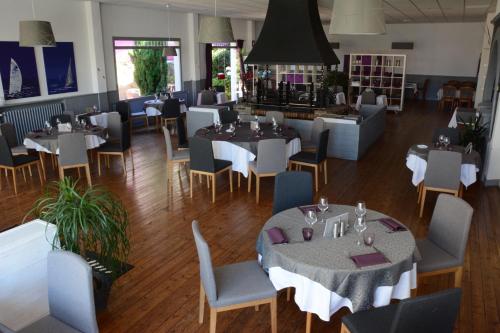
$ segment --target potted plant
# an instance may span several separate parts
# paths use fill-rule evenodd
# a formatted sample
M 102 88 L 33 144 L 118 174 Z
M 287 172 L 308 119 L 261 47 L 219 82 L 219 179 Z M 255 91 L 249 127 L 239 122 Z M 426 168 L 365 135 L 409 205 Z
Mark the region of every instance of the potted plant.
M 488 123 L 483 124 L 482 118 L 482 114 L 478 114 L 478 115 L 471 118 L 470 122 L 466 122 L 460 117 L 458 117 L 459 122 L 463 124 L 463 128 L 461 132 L 460 139 L 461 145 L 466 146 L 470 143 L 472 143 L 474 149 L 482 154 L 483 149 L 484 145 L 485 136 L 488 130 Z
M 128 225 L 128 215 L 120 201 L 109 192 L 99 187 L 91 187 L 85 190 L 78 189 L 77 182 L 67 177 L 48 186 L 46 193 L 36 201 L 32 209 L 25 217 L 32 216 L 56 225 L 58 232 L 57 236 L 51 241 L 54 248 L 61 248 L 78 254 L 88 261 L 93 268 L 95 301 L 97 310 L 106 307 L 109 294 L 113 281 L 133 267 L 125 263 L 130 249 L 127 231 Z

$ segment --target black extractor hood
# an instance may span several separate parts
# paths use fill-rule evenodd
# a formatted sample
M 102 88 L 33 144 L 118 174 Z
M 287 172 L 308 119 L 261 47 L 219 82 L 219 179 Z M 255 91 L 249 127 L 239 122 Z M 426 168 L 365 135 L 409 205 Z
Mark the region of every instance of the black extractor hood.
M 269 0 L 268 9 L 262 30 L 256 43 L 245 61 L 246 64 L 276 64 L 327 65 L 339 64 L 339 60 L 335 54 L 326 37 L 319 15 L 317 0 Z

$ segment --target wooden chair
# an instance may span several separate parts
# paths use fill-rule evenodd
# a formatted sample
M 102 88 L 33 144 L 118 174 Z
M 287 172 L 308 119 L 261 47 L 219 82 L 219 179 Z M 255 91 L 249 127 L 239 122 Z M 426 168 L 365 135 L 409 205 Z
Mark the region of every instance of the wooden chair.
M 193 176 L 196 174 L 200 176 L 200 182 L 201 180 L 201 176 L 207 176 L 207 186 L 210 187 L 210 183 L 209 179 L 211 179 L 212 193 L 212 203 L 215 203 L 216 187 L 216 176 L 221 173 L 228 171 L 230 184 L 230 192 L 233 192 L 232 162 L 230 161 L 215 159 L 213 155 L 213 150 L 211 141 L 207 139 L 198 137 L 192 137 L 189 142 L 190 152 L 190 197 L 193 198 Z
M 318 117 L 313 120 L 311 135 L 310 140 L 302 140 L 301 143 L 301 150 L 304 151 L 315 152 L 317 149 L 319 144 L 320 136 L 322 132 L 324 129 L 324 120 Z
M 106 164 L 109 169 L 110 165 L 110 156 L 118 156 L 121 158 L 124 176 L 127 172 L 126 164 L 125 155 L 127 151 L 131 161 L 133 171 L 135 168 L 133 158 L 133 154 L 131 146 L 131 139 L 130 126 L 128 121 L 127 121 L 120 124 L 120 129 L 118 135 L 120 136 L 118 141 L 115 140 L 106 142 L 106 143 L 98 148 L 97 147 L 98 170 L 99 177 L 101 174 L 101 156 L 104 156 L 106 159 Z
M 248 176 L 248 192 L 251 193 L 252 177 L 252 172 L 255 176 L 256 180 L 256 203 L 259 204 L 260 190 L 260 179 L 264 177 L 273 177 L 282 172 L 286 171 L 287 164 L 286 157 L 286 140 L 282 139 L 268 139 L 259 141 L 258 144 L 257 161 L 253 161 L 249 163 L 248 168 L 249 173 Z
M 175 98 L 165 99 L 162 109 L 161 114 L 162 112 L 161 119 L 161 126 L 164 127 L 164 126 L 168 127 L 169 123 L 173 125 L 172 128 L 175 128 L 177 123 L 177 118 L 180 117 L 180 104 L 179 99 Z
M 85 169 L 88 186 L 92 186 L 90 170 L 88 159 L 86 141 L 83 133 L 69 133 L 58 136 L 58 140 L 59 154 L 58 158 L 59 166 L 59 176 L 61 180 L 64 178 L 64 170 L 77 168 L 80 177 L 80 167 Z
M 212 265 L 210 250 L 207 243 L 200 232 L 198 222 L 193 220 L 192 227 L 200 264 L 200 278 L 201 276 L 199 303 L 199 323 L 202 324 L 204 319 L 204 312 L 205 298 L 207 298 L 210 308 L 210 333 L 216 333 L 216 327 L 217 313 L 227 311 L 249 307 L 255 307 L 257 312 L 259 305 L 270 304 L 271 324 L 271 333 L 277 333 L 277 293 L 273 285 L 266 274 L 255 260 L 222 266 L 214 268 Z
M 184 165 L 189 162 L 190 158 L 189 154 L 189 150 L 185 150 L 175 151 L 173 150 L 169 131 L 166 126 L 163 126 L 163 131 L 165 140 L 167 157 L 167 185 L 168 193 L 173 194 L 173 186 L 174 164 L 182 164 Z
M 186 128 L 185 123 L 182 116 L 181 116 L 177 118 L 177 138 L 178 136 L 177 148 L 178 150 L 189 149 L 189 143 L 186 134 Z
M 312 167 L 314 169 L 315 179 L 315 185 L 316 191 L 319 191 L 319 169 L 323 167 L 324 179 L 326 185 L 327 183 L 327 149 L 329 137 L 329 129 L 322 131 L 317 151 L 315 153 L 305 152 L 300 152 L 290 157 L 289 162 L 289 169 L 292 170 L 293 166 L 296 166 L 296 169 L 301 169 L 301 165 L 302 166 Z
M 449 80 L 446 84 L 446 85 L 450 85 L 453 86 L 458 89 L 461 85 L 461 82 L 457 80 Z
M 26 182 L 25 168 L 30 168 L 32 164 L 36 166 L 38 170 L 39 178 L 41 185 L 44 183 L 44 178 L 42 174 L 42 170 L 40 161 L 38 156 L 24 155 L 13 155 L 5 137 L 0 135 L 0 172 L 3 168 L 5 171 L 6 179 L 9 170 L 11 171 L 13 180 L 14 192 L 17 196 L 17 180 L 16 173 L 19 169 L 23 172 L 23 176 Z M 0 174 L 0 190 L 2 189 L 1 178 L 1 171 Z M 29 169 L 30 175 L 31 173 L 31 169 Z
M 0 135 L 4 136 L 11 150 L 12 154 L 12 155 L 16 156 L 17 155 L 26 155 L 29 153 L 28 152 L 27 148 L 23 145 L 19 145 L 17 138 L 15 127 L 13 124 L 9 123 L 3 123 L 1 124 L 0 125 Z
M 423 101 L 426 101 L 426 98 L 429 84 L 430 80 L 431 79 L 425 79 L 423 84 L 422 86 L 418 88 L 418 92 L 416 93 L 421 93 L 421 97 Z
M 440 194 L 437 201 L 432 217 L 427 238 L 416 241 L 418 250 L 423 259 L 417 263 L 418 280 L 426 277 L 452 273 L 454 276 L 454 286 L 457 288 L 461 286 L 464 258 L 473 211 L 472 207 L 468 203 L 461 199 L 447 194 Z
M 457 104 L 459 107 L 464 105 L 468 108 L 470 108 L 474 106 L 473 101 L 475 93 L 475 89 L 473 87 L 463 86 L 459 88 L 459 96 Z
M 445 109 L 446 105 L 450 105 L 450 108 L 453 109 L 456 104 L 456 95 L 457 89 L 455 86 L 447 84 L 442 87 L 443 93 L 442 97 L 439 103 L 439 108 L 441 111 Z
M 425 175 L 419 193 L 418 203 L 420 203 L 420 210 L 419 217 L 422 217 L 427 192 L 430 191 L 449 193 L 459 197 L 461 185 L 460 178 L 461 174 L 462 154 L 457 152 L 435 150 L 431 150 L 429 153 Z
M 476 83 L 472 81 L 465 81 L 460 84 L 460 87 L 469 87 L 474 88 L 476 87 Z

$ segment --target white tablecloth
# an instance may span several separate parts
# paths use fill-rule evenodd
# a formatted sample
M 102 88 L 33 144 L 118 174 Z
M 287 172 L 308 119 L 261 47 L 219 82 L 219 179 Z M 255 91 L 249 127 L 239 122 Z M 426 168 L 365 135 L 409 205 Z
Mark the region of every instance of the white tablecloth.
M 376 97 L 376 105 L 382 105 L 387 106 L 388 104 L 386 95 L 380 95 Z M 359 111 L 360 109 L 362 96 L 360 94 L 357 99 L 355 109 Z
M 279 267 L 271 267 L 269 270 L 269 277 L 275 288 L 279 290 L 291 287 L 295 288 L 295 294 L 294 299 L 301 311 L 314 313 L 320 318 L 325 321 L 329 321 L 331 316 L 341 308 L 345 306 L 349 308 L 352 313 L 352 303 L 350 299 L 341 296 L 329 290 L 317 282 L 311 280 L 299 274 L 287 271 Z M 417 288 L 416 267 L 415 263 L 412 270 L 401 274 L 399 281 L 395 286 L 381 286 L 376 289 L 373 306 L 378 307 L 390 304 L 391 299 L 405 299 L 410 297 L 411 289 Z
M 89 117 L 90 121 L 92 125 L 97 126 L 104 128 L 108 128 L 108 113 L 102 113 L 100 114 L 94 115 Z
M 455 108 L 455 109 L 448 125 L 449 128 L 457 128 L 458 124 L 457 119 L 457 108 Z
M 148 100 L 143 103 L 146 107 L 146 112 L 148 115 L 148 117 L 158 116 L 161 115 L 161 110 L 163 106 L 163 101 L 159 99 L 155 100 L 154 99 L 152 100 Z M 181 101 L 180 102 L 180 112 L 184 114 L 187 110 L 186 104 Z M 147 110 L 149 107 L 157 109 L 158 113 L 156 113 L 151 110 L 149 114 Z
M 48 224 L 40 220 L 36 220 L 0 233 L 0 322 L 13 330 L 18 330 L 39 319 L 49 314 L 48 301 L 47 270 L 47 255 L 52 249 L 51 243 L 56 231 L 55 225 Z
M 232 170 L 242 173 L 244 177 L 248 177 L 248 163 L 256 159 L 256 157 L 253 153 L 246 149 L 230 142 L 226 141 L 212 141 L 213 152 L 216 159 L 221 159 L 225 160 L 232 161 Z M 287 159 L 291 156 L 301 151 L 301 142 L 299 138 L 295 138 L 287 144 Z
M 345 95 L 343 92 L 340 92 L 336 94 L 336 105 L 344 105 L 346 104 L 346 100 Z
M 92 149 L 96 148 L 100 146 L 106 142 L 106 140 L 101 137 L 97 135 L 85 135 L 85 137 L 87 149 Z M 43 146 L 39 144 L 35 141 L 29 138 L 25 138 L 23 143 L 25 147 L 29 149 L 33 149 L 37 151 L 52 154 L 50 150 Z M 59 154 L 59 148 L 58 147 L 55 154 Z
M 418 186 L 424 179 L 425 173 L 427 166 L 427 161 L 419 156 L 413 154 L 409 154 L 406 161 L 406 165 L 413 173 L 412 178 L 412 182 L 414 186 Z M 477 173 L 480 170 L 473 164 L 462 164 L 461 169 L 461 174 L 460 178 L 463 185 L 467 187 L 471 185 L 477 181 Z
M 199 106 L 201 107 L 190 107 L 189 110 L 190 111 L 204 112 L 208 112 L 213 114 L 213 122 L 220 122 L 220 117 L 218 109 L 214 108 L 210 108 Z

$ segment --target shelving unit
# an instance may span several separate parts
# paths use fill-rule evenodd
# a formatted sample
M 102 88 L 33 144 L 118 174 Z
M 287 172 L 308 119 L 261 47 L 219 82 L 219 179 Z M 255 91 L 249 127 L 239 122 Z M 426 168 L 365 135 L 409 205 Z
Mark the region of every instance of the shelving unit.
M 404 102 L 404 92 L 406 69 L 406 55 L 398 54 L 350 54 L 350 68 L 349 73 L 351 92 L 349 95 L 350 104 L 355 104 L 358 97 L 365 89 L 370 88 L 374 90 L 377 95 L 386 95 L 388 105 L 387 109 L 397 112 L 403 110 Z

